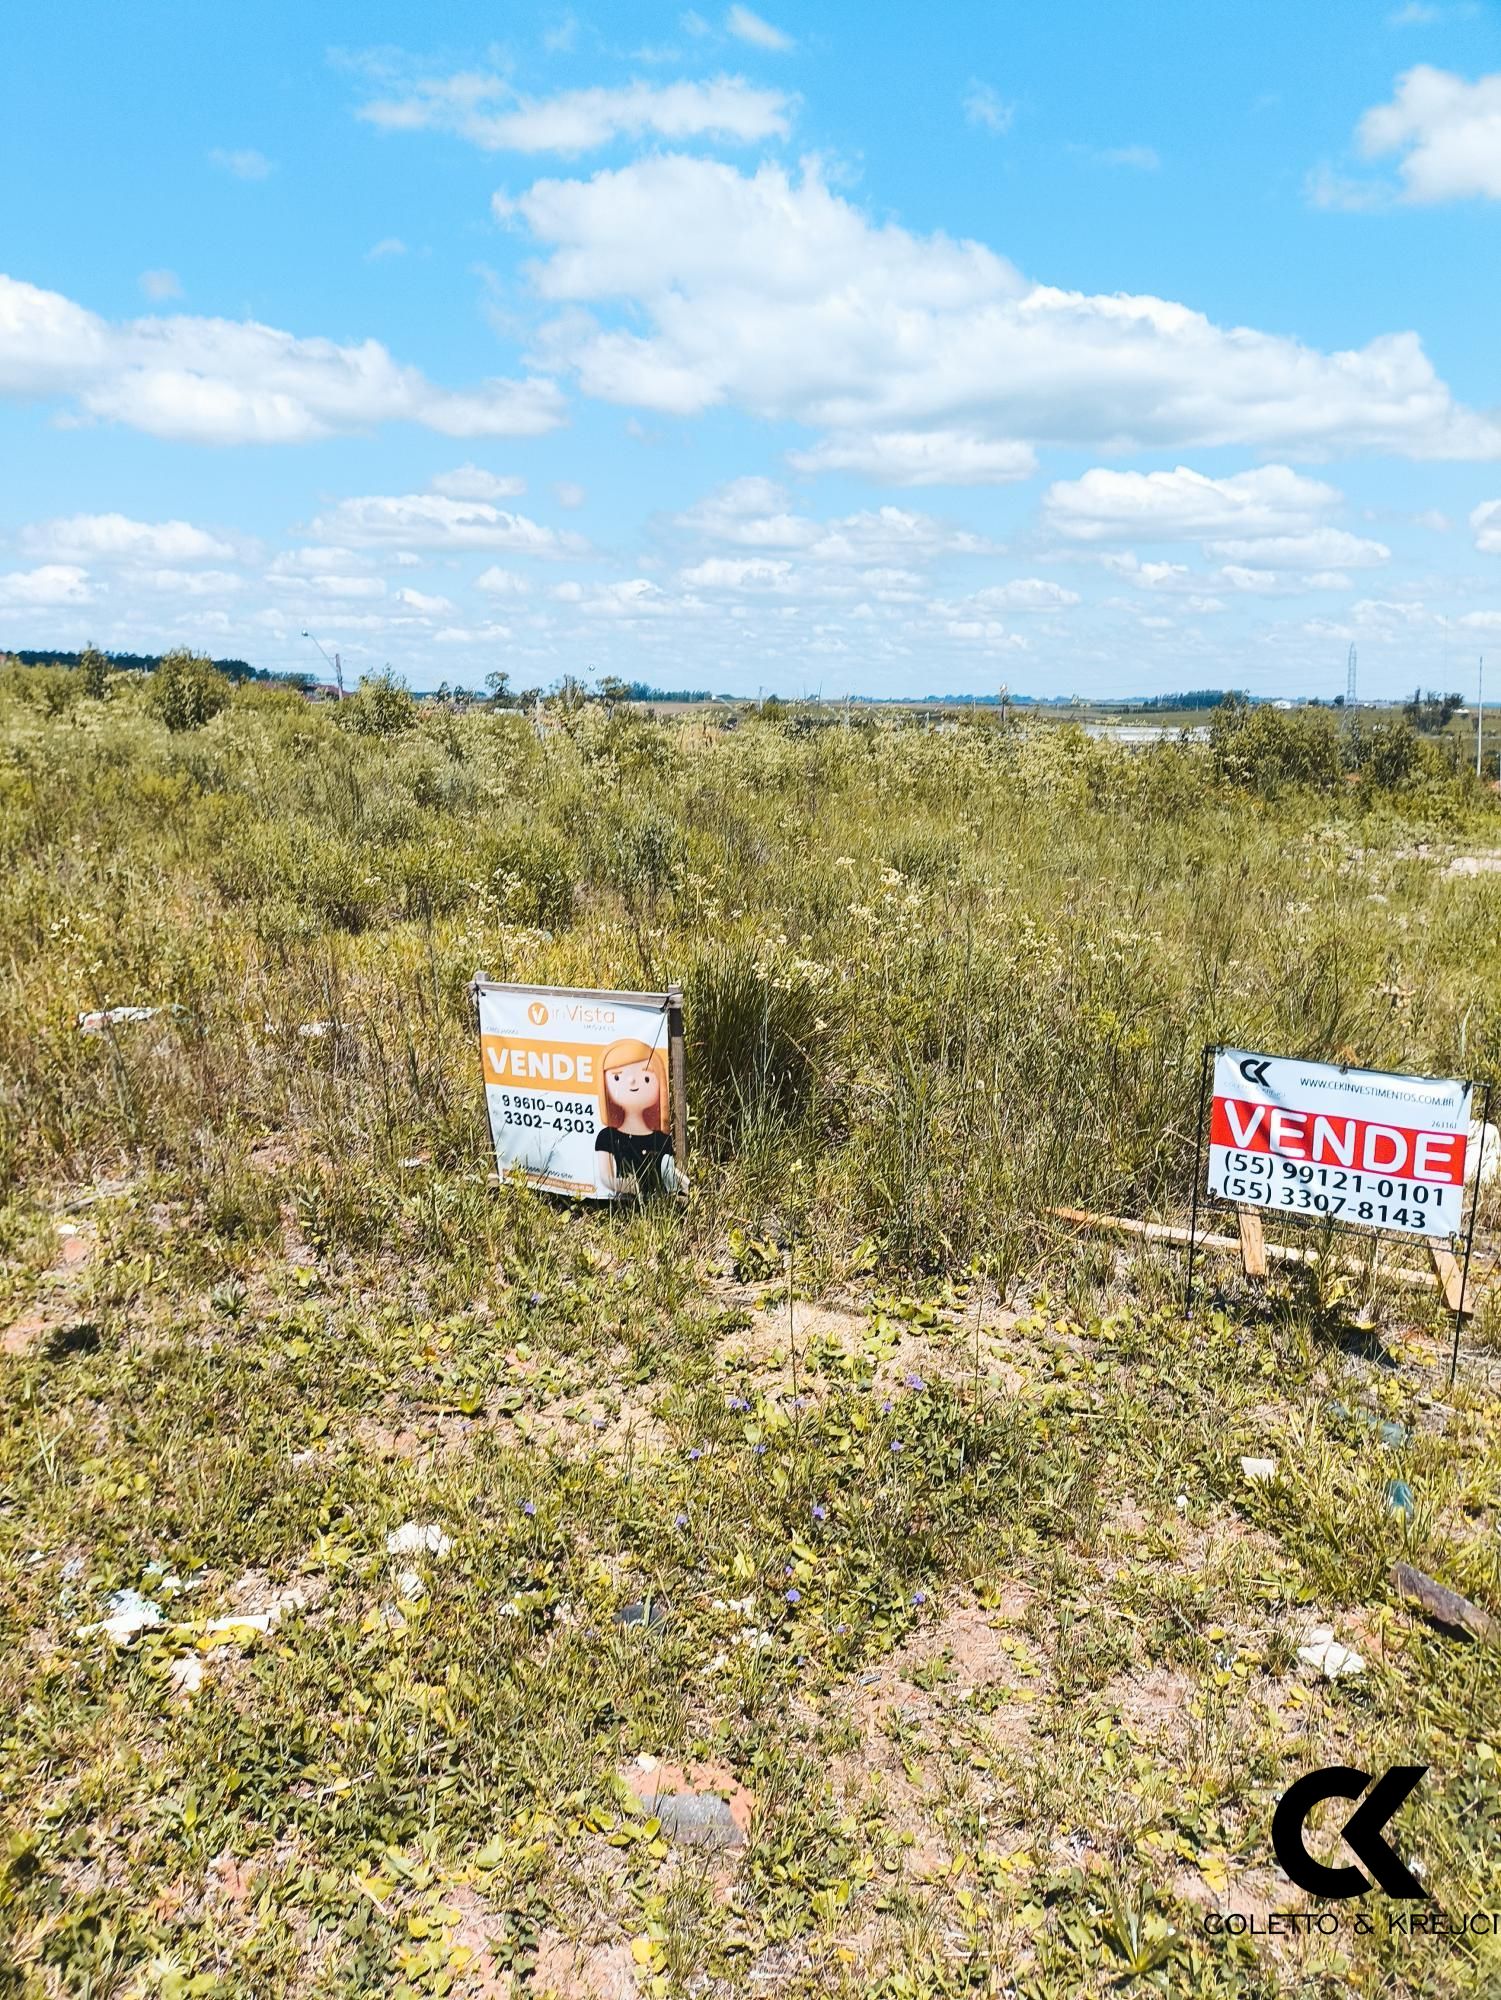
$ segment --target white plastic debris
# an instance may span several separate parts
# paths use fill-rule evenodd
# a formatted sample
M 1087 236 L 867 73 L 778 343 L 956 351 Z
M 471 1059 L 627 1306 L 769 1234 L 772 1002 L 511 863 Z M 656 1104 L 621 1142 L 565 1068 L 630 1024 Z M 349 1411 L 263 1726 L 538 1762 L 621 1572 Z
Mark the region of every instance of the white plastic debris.
M 425 1581 L 415 1569 L 407 1568 L 401 1572 L 397 1580 L 397 1596 L 400 1601 L 415 1602 L 427 1595 Z
M 106 1602 L 107 1615 L 103 1620 L 79 1629 L 78 1636 L 85 1637 L 103 1634 L 120 1643 L 130 1643 L 143 1631 L 160 1626 L 164 1621 L 164 1614 L 158 1605 L 135 1590 L 123 1590 L 113 1594 Z
M 164 1010 L 156 1006 L 120 1006 L 114 1008 L 88 1011 L 79 1014 L 77 1024 L 80 1032 L 93 1035 L 101 1034 L 108 1028 L 125 1023 L 142 1022 L 152 1019 Z
M 451 1538 L 437 1525 L 408 1522 L 387 1534 L 386 1551 L 393 1555 L 429 1554 L 440 1559 L 448 1553 L 452 1546 Z
M 301 1024 L 297 1030 L 298 1037 L 306 1039 L 322 1039 L 334 1033 L 336 1029 L 336 1022 L 319 1020 Z
M 1177 1511 L 1181 1514 L 1187 1514 L 1189 1504 L 1187 1494 L 1179 1493 L 1175 1498 L 1174 1504 Z
M 184 1654 L 172 1662 L 169 1672 L 174 1691 L 189 1698 L 198 1692 L 204 1679 L 204 1664 L 201 1655 L 195 1652 Z
M 202 1628 L 206 1636 L 213 1637 L 240 1632 L 268 1633 L 274 1630 L 287 1614 L 306 1609 L 308 1599 L 305 1590 L 295 1587 L 283 1593 L 262 1611 L 250 1613 L 236 1613 L 210 1620 Z
M 1248 1483 L 1270 1483 L 1277 1477 L 1277 1460 L 1273 1458 L 1243 1456 L 1240 1461 L 1243 1474 Z
M 1358 1675 L 1364 1672 L 1365 1662 L 1359 1654 L 1335 1639 L 1332 1628 L 1321 1626 L 1309 1631 L 1306 1642 L 1298 1651 L 1299 1660 L 1316 1670 L 1329 1680 Z

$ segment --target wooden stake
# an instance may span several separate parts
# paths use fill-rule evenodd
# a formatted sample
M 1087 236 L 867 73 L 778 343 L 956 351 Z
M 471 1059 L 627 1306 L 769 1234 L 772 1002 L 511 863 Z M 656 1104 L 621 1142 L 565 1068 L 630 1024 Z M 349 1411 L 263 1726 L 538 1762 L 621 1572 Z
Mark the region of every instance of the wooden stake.
M 1429 1239 L 1429 1248 L 1434 1268 L 1446 1306 L 1457 1314 L 1473 1312 L 1473 1302 L 1465 1286 L 1462 1266 L 1443 1239 Z
M 684 1026 L 681 989 L 675 985 L 667 988 L 667 1013 L 671 1107 L 675 1159 L 679 1169 L 687 1175 L 687 1123 Z
M 1267 1275 L 1267 1250 L 1260 1213 L 1254 1208 L 1240 1205 L 1237 1210 L 1240 1249 L 1243 1272 L 1248 1279 L 1264 1279 Z

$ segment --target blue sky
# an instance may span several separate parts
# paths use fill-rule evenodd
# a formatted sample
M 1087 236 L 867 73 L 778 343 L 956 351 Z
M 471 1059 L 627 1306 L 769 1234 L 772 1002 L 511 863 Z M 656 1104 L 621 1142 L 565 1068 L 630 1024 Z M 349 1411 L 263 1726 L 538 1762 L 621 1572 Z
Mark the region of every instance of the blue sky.
M 30 8 L 9 22 L 0 167 L 0 645 L 196 646 L 273 668 L 318 665 L 305 626 L 357 673 L 390 664 L 414 685 L 604 672 L 727 691 L 1128 693 L 1212 685 L 1332 695 L 1357 643 L 1363 693 L 1473 686 L 1477 655 L 1501 648 L 1501 12 L 1492 0 L 1130 9 L 1072 0 L 1050 6 L 546 7 L 107 7 L 86 2 L 55 16 Z

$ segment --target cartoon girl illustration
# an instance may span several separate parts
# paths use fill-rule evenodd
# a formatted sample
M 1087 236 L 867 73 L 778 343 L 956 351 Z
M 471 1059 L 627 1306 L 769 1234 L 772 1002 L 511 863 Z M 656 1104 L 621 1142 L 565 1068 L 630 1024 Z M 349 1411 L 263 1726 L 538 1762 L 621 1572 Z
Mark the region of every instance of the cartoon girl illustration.
M 596 1164 L 601 1184 L 611 1193 L 642 1193 L 663 1186 L 671 1192 L 687 1185 L 673 1158 L 668 1111 L 668 1087 L 665 1054 L 634 1038 L 619 1039 L 605 1051 L 600 1073 L 600 1102 L 602 1125 L 596 1137 Z

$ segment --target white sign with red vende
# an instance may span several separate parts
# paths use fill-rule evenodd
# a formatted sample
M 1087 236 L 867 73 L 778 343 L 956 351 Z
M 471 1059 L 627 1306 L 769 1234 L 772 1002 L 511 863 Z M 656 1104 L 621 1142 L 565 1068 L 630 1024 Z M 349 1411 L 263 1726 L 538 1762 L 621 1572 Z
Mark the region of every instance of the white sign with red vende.
M 1457 1237 L 1461 1228 L 1472 1092 L 1469 1083 L 1338 1067 L 1225 1048 L 1215 1054 L 1208 1191 L 1228 1201 L 1366 1228 L 1434 1237 Z

